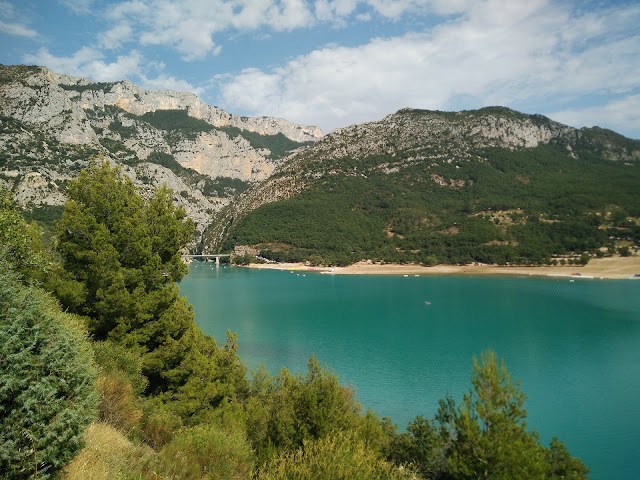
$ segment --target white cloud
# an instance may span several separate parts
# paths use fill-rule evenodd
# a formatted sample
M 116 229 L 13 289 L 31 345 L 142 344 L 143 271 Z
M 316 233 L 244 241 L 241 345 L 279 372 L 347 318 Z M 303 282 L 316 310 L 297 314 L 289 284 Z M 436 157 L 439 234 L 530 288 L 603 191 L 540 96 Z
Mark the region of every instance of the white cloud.
M 72 55 L 67 57 L 59 57 L 52 54 L 45 48 L 41 48 L 34 54 L 26 54 L 23 59 L 26 64 L 40 65 L 44 65 L 57 72 L 63 72 L 72 75 L 80 75 L 81 66 L 94 61 L 101 57 L 101 53 L 98 51 L 89 47 L 83 47 Z
M 37 37 L 38 33 L 34 30 L 26 26 L 26 20 L 19 15 L 14 6 L 10 3 L 6 1 L 0 1 L 0 33 L 8 34 L 9 35 L 33 38 Z
M 186 81 L 178 79 L 172 76 L 164 74 L 162 74 L 155 78 L 148 78 L 143 76 L 142 81 L 142 87 L 153 90 L 168 90 L 182 92 L 190 92 L 200 96 L 203 93 L 204 89 L 195 87 Z
M 103 48 L 113 49 L 117 48 L 128 41 L 132 38 L 133 31 L 130 25 L 126 22 L 120 22 L 109 30 L 98 35 L 98 41 Z
M 138 51 L 133 51 L 126 55 L 118 56 L 115 61 L 110 63 L 100 60 L 96 60 L 83 67 L 84 75 L 96 80 L 103 81 L 118 81 L 124 79 L 130 79 L 141 75 L 141 62 L 142 58 Z
M 70 75 L 84 77 L 98 81 L 114 81 L 140 76 L 142 58 L 139 52 L 133 51 L 126 55 L 118 56 L 114 62 L 106 62 L 102 60 L 103 55 L 100 51 L 90 47 L 83 47 L 70 56 L 60 57 L 53 55 L 46 49 L 41 49 L 35 54 L 24 55 L 23 61 L 28 64 L 43 65 L 56 72 L 63 72 Z
M 149 89 L 158 90 L 167 90 L 189 92 L 199 95 L 203 93 L 204 89 L 196 87 L 188 82 L 162 72 L 165 67 L 162 63 L 152 64 L 144 60 L 141 54 L 135 50 L 126 55 L 119 56 L 112 62 L 105 61 L 101 51 L 88 47 L 83 47 L 70 56 L 60 57 L 53 55 L 46 49 L 41 49 L 35 54 L 25 56 L 23 60 L 26 64 L 45 65 L 55 72 L 63 72 L 69 75 L 81 77 L 97 81 L 117 81 L 128 79 Z M 147 70 L 160 71 L 155 77 L 149 77 Z
M 366 3 L 372 7 L 377 13 L 389 18 L 396 18 L 409 11 L 414 11 L 425 10 L 425 12 L 432 2 L 429 0 L 368 0 Z
M 342 18 L 352 14 L 356 9 L 358 5 L 358 0 L 316 0 L 314 6 L 314 11 L 316 18 L 320 21 L 333 21 L 338 18 Z
M 77 14 L 86 14 L 90 13 L 94 2 L 94 0 L 58 0 L 58 2 L 72 11 Z
M 0 32 L 10 35 L 32 38 L 36 37 L 38 35 L 36 31 L 18 23 L 11 23 L 0 21 Z
M 384 39 L 375 39 L 364 45 L 353 48 L 333 46 L 312 52 L 271 70 L 247 69 L 234 76 L 219 77 L 221 105 L 232 111 L 239 109 L 248 114 L 281 116 L 302 123 L 315 123 L 326 129 L 380 117 L 401 107 L 446 109 L 460 98 L 472 99 L 479 105 L 528 105 L 535 109 L 536 98 L 567 101 L 589 93 L 610 94 L 640 88 L 640 32 L 636 31 L 640 20 L 640 6 L 604 10 L 584 16 L 573 14 L 565 5 L 543 0 L 516 2 L 505 0 L 487 0 L 470 4 L 463 1 L 457 2 L 456 9 L 470 8 L 467 13 L 425 32 Z M 421 7 L 424 2 L 405 0 L 402 8 Z M 375 0 L 376 8 L 392 8 L 389 1 Z M 443 6 L 445 2 L 434 2 L 431 7 Z
M 578 109 L 571 109 L 553 112 L 546 114 L 551 118 L 557 121 L 580 128 L 584 126 L 599 126 L 609 128 L 626 135 L 640 139 L 640 114 L 640 94 L 636 94 L 617 99 L 600 106 Z
M 179 51 L 185 60 L 202 59 L 220 50 L 215 37 L 222 32 L 231 30 L 241 32 L 263 30 L 288 31 L 320 25 L 325 23 L 343 27 L 352 21 L 365 21 L 376 15 L 395 20 L 405 14 L 430 11 L 440 14 L 460 13 L 470 8 L 471 0 L 253 0 L 183 0 L 179 2 L 174 0 L 128 0 L 115 5 L 106 12 L 107 18 L 116 23 L 125 21 L 133 27 L 142 45 L 166 45 Z

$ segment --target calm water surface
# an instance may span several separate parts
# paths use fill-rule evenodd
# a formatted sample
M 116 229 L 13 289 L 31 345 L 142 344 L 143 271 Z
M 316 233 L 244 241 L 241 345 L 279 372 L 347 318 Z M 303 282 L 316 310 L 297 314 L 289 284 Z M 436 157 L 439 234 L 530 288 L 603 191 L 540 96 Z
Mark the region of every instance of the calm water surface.
M 180 287 L 194 306 L 199 327 L 223 342 L 227 328 L 239 334 L 239 354 L 250 370 L 262 363 L 274 374 L 282 367 L 303 372 L 312 352 L 355 389 L 363 406 L 390 418 L 402 428 L 418 414 L 429 418 L 437 411 L 437 400 L 449 392 L 458 402 L 470 387 L 472 356 L 490 347 L 506 361 L 508 369 L 527 394 L 528 425 L 539 432 L 545 444 L 555 435 L 566 443 L 571 453 L 583 459 L 591 469 L 590 478 L 598 480 L 640 479 L 640 280 L 609 281 L 498 277 L 441 276 L 437 277 L 338 276 L 216 267 L 195 261 Z

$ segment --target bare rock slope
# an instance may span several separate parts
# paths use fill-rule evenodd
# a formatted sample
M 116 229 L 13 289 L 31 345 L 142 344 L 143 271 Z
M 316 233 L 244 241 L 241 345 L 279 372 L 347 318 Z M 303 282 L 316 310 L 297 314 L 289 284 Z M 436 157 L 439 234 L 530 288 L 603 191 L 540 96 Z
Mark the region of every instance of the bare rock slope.
M 269 177 L 291 152 L 315 142 L 323 136 L 318 127 L 297 125 L 282 119 L 264 117 L 254 118 L 237 116 L 203 102 L 193 94 L 167 91 L 147 91 L 127 81 L 103 83 L 56 73 L 42 67 L 0 66 L 0 183 L 14 191 L 17 202 L 26 210 L 55 209 L 64 203 L 65 184 L 94 157 L 100 156 L 121 165 L 143 192 L 164 182 L 174 190 L 176 201 L 184 206 L 201 234 L 211 221 L 212 216 L 246 188 Z

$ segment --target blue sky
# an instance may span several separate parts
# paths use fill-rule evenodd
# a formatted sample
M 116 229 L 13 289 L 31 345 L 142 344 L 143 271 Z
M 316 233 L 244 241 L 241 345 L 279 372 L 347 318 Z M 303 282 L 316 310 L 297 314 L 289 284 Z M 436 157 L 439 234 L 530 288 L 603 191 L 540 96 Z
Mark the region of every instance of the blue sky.
M 145 88 L 191 91 L 207 102 L 240 115 L 281 117 L 298 123 L 318 125 L 327 132 L 353 123 L 375 120 L 404 107 L 444 110 L 472 109 L 490 105 L 503 105 L 528 113 L 540 113 L 575 127 L 599 125 L 640 140 L 640 5 L 639 1 L 497 0 L 0 0 L 0 64 L 40 64 L 59 72 L 100 81 L 129 80 Z

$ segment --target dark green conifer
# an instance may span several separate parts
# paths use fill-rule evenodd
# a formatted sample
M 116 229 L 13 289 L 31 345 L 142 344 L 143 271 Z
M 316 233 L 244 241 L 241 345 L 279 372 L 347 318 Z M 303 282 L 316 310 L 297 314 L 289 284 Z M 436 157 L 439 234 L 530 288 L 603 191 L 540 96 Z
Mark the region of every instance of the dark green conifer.
M 66 465 L 81 448 L 85 429 L 94 417 L 96 401 L 95 386 L 96 373 L 90 347 L 78 319 L 61 312 L 58 306 L 46 293 L 35 287 L 24 287 L 5 261 L 0 260 L 0 470 L 2 477 L 14 479 L 47 478 Z

